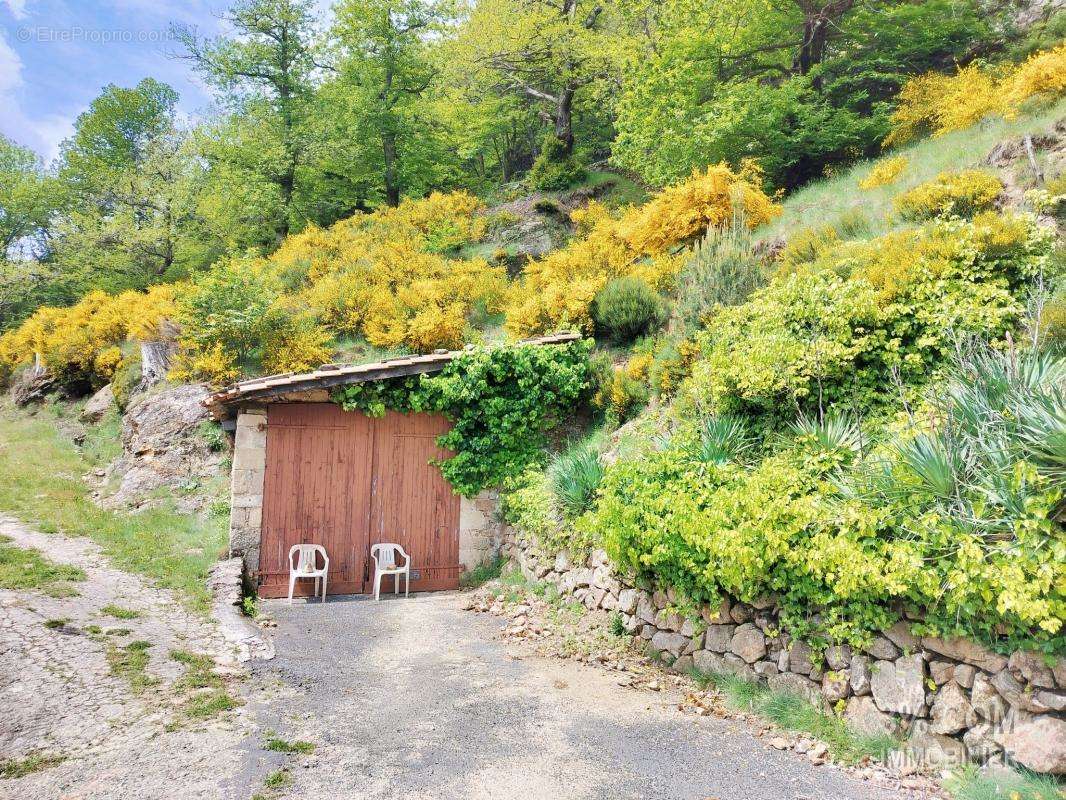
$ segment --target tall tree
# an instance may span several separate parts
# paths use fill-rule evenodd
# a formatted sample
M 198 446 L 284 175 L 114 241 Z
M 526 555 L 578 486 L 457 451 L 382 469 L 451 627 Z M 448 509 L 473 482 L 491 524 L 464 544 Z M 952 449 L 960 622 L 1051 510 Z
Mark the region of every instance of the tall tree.
M 73 135 L 62 143 L 60 175 L 73 190 L 86 196 L 106 195 L 115 180 L 138 166 L 159 137 L 164 136 L 173 130 L 178 95 L 170 86 L 147 77 L 131 89 L 108 84 L 102 92 L 76 120 Z
M 412 169 L 420 162 L 419 151 L 434 150 L 433 109 L 426 97 L 439 76 L 430 54 L 432 45 L 445 33 L 454 16 L 453 3 L 448 0 L 344 0 L 335 7 L 336 23 L 332 32 L 335 54 L 335 78 L 325 90 L 324 97 L 342 109 L 343 121 L 350 134 L 371 142 L 378 153 L 363 151 L 361 162 L 376 172 L 386 204 L 397 206 L 403 193 L 419 182 Z
M 575 145 L 574 110 L 579 94 L 589 86 L 612 75 L 617 55 L 623 48 L 619 29 L 612 25 L 608 12 L 612 6 L 600 0 L 478 0 L 465 27 L 463 37 L 472 66 L 493 74 L 500 89 L 524 95 L 537 103 L 542 117 L 550 125 L 565 154 L 570 155 Z
M 243 122 L 253 121 L 260 135 L 234 141 L 231 148 L 219 147 L 210 150 L 211 157 L 238 163 L 274 190 L 278 197 L 273 235 L 278 242 L 304 220 L 295 205 L 301 163 L 307 150 L 306 123 L 314 88 L 316 34 L 311 0 L 238 0 L 224 18 L 235 35 L 202 40 L 193 29 L 177 27 L 175 31 L 185 50 L 181 56 L 190 60 L 198 72 L 215 88 L 219 101 Z M 247 153 L 247 146 L 260 151 Z
M 74 291 L 98 287 L 113 290 L 142 287 L 195 270 L 211 259 L 216 249 L 205 241 L 201 221 L 196 211 L 198 163 L 188 149 L 185 135 L 175 127 L 176 93 L 168 86 L 147 78 L 132 89 L 109 86 L 76 121 L 74 133 L 61 147 L 59 175 L 69 192 L 69 202 L 54 226 L 54 258 L 60 266 L 63 279 Z
M 0 261 L 17 245 L 23 252 L 18 255 L 41 255 L 49 223 L 54 213 L 62 203 L 60 187 L 54 177 L 45 172 L 39 158 L 31 151 L 0 135 Z

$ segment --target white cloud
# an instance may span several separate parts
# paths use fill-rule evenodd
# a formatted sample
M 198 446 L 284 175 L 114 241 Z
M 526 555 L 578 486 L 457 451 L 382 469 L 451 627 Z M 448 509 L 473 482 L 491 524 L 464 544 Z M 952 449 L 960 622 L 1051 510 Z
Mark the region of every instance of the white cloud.
M 21 107 L 17 93 L 23 84 L 22 70 L 23 65 L 18 53 L 10 46 L 2 30 L 0 30 L 0 108 L 3 112 L 0 116 L 0 132 L 17 143 L 31 148 L 43 156 L 47 163 L 58 156 L 60 143 L 73 131 L 73 118 L 51 113 L 41 118 L 30 118 Z
M 9 44 L 3 31 L 0 29 L 0 97 L 8 95 L 16 88 L 22 84 L 22 62 L 20 57 Z
M 8 9 L 11 14 L 16 20 L 20 20 L 26 18 L 27 14 L 26 10 L 27 0 L 3 0 L 3 3 Z

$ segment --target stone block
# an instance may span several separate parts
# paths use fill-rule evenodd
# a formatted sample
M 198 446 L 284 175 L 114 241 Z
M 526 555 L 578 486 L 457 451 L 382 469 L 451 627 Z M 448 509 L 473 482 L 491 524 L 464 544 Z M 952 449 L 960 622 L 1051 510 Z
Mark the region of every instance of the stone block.
M 732 638 L 736 629 L 736 625 L 713 625 L 708 627 L 705 633 L 705 648 L 716 653 L 724 653 L 729 651 Z
M 872 670 L 871 689 L 875 701 L 879 709 L 885 712 L 905 714 L 911 716 L 924 716 L 926 712 L 925 681 L 925 663 L 920 655 L 899 657 L 895 662 L 884 660 L 875 663 Z
M 740 626 L 735 630 L 730 643 L 730 651 L 739 656 L 749 664 L 756 662 L 765 656 L 767 651 L 765 638 L 761 630 L 750 622 Z
M 921 646 L 928 650 L 953 659 L 971 664 L 988 672 L 998 672 L 1007 666 L 1007 659 L 1003 656 L 993 652 L 977 643 L 961 637 L 943 639 L 936 637 L 926 637 L 921 639 Z

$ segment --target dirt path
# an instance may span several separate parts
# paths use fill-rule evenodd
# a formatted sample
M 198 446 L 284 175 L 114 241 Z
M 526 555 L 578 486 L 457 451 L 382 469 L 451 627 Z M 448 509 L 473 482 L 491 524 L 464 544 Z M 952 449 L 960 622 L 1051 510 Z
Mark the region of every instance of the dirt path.
M 19 546 L 37 548 L 53 562 L 81 567 L 87 579 L 76 584 L 78 596 L 55 598 L 32 592 L 0 590 L 0 759 L 22 760 L 34 754 L 62 758 L 60 763 L 17 779 L 0 779 L 0 798 L 147 800 L 154 798 L 248 798 L 252 791 L 238 779 L 242 751 L 238 749 L 251 729 L 247 709 L 239 708 L 202 720 L 188 718 L 182 711 L 192 696 L 209 690 L 183 688 L 180 682 L 188 667 L 172 658 L 171 651 L 203 654 L 232 664 L 232 652 L 213 623 L 184 609 L 170 592 L 151 587 L 136 576 L 112 568 L 94 544 L 84 539 L 42 535 L 12 520 L 0 517 L 0 534 Z M 130 643 L 141 641 L 149 644 L 147 668 L 116 676 L 108 658 L 122 657 Z M 233 696 L 239 696 L 241 667 L 218 667 L 214 673 Z M 110 605 L 137 613 L 132 619 L 118 619 L 101 610 Z M 131 677 L 146 684 L 138 694 L 131 685 Z
M 293 765 L 283 797 L 312 798 L 503 800 L 667 799 L 672 800 L 840 800 L 863 797 L 884 800 L 903 796 L 856 781 L 836 769 L 811 766 L 804 757 L 768 748 L 742 722 L 678 714 L 673 692 L 656 693 L 620 687 L 618 674 L 566 661 L 543 658 L 496 640 L 501 623 L 487 616 L 461 612 L 462 596 L 452 593 L 382 601 L 358 599 L 321 604 L 265 604 L 277 621 L 277 659 L 252 666 L 259 689 L 252 701 L 260 718 L 287 738 L 316 742 L 316 753 Z M 250 752 L 249 769 L 258 765 Z

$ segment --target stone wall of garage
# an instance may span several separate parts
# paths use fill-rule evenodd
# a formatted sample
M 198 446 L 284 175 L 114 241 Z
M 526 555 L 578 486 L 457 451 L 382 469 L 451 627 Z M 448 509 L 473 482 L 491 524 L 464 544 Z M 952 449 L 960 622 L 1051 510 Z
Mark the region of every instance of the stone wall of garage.
M 862 651 L 839 645 L 819 654 L 784 632 L 772 597 L 748 604 L 727 599 L 717 606 L 700 608 L 696 617 L 680 616 L 673 590 L 650 592 L 634 586 L 615 573 L 602 549 L 577 559 L 566 553 L 545 553 L 506 526 L 503 535 L 503 554 L 515 562 L 528 579 L 549 582 L 587 607 L 620 613 L 625 630 L 644 641 L 672 669 L 734 674 L 767 684 L 773 689 L 799 693 L 825 709 L 842 715 L 854 729 L 868 734 L 887 733 L 906 736 L 906 745 L 892 757 L 914 761 L 917 767 L 936 768 L 969 760 L 985 763 L 1014 762 L 1038 772 L 1066 774 L 1066 661 L 1023 650 L 1004 656 L 969 640 L 914 636 L 903 620 L 877 637 Z
M 267 416 L 265 408 L 245 408 L 237 417 L 232 464 L 231 483 L 230 556 L 243 558 L 246 570 L 251 573 L 259 569 L 264 477 L 266 460 Z
M 498 557 L 502 546 L 503 525 L 499 518 L 499 499 L 497 491 L 485 490 L 472 498 L 462 497 L 460 503 L 459 538 L 459 562 L 465 572 L 492 561 Z

